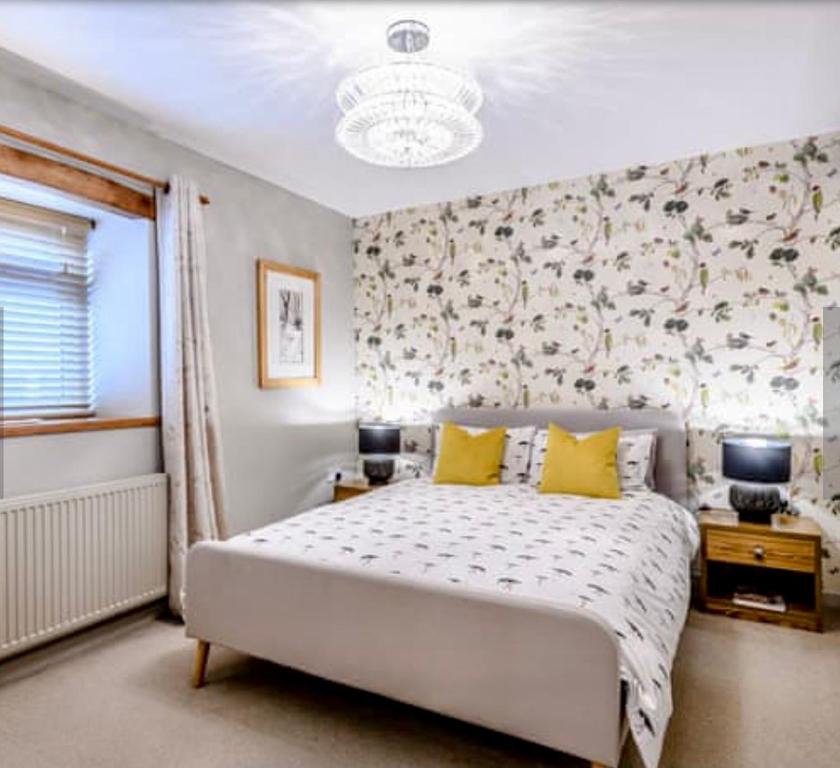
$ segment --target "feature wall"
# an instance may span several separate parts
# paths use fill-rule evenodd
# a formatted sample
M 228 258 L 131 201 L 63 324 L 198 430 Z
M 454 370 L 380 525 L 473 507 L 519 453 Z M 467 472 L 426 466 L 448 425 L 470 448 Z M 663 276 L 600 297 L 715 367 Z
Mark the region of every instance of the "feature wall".
M 619 171 L 369 217 L 355 221 L 355 323 L 360 416 L 424 423 L 432 411 L 444 405 L 505 407 L 670 408 L 683 414 L 689 427 L 691 481 L 698 497 L 719 483 L 719 436 L 724 430 L 791 434 L 795 448 L 793 493 L 803 512 L 820 518 L 830 543 L 826 574 L 840 593 L 838 510 L 821 499 L 822 371 L 823 309 L 840 299 L 840 133 Z

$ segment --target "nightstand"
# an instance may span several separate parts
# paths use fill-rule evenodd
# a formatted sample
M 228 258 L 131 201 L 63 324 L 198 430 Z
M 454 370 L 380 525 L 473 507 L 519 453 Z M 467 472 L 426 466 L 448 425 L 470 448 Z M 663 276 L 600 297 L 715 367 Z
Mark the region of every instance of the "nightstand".
M 699 519 L 701 531 L 701 566 L 700 601 L 704 610 L 750 620 L 769 622 L 797 628 L 822 631 L 821 579 L 821 530 L 811 519 L 784 515 L 773 515 L 770 525 L 739 522 L 737 513 L 727 510 L 702 511 Z M 760 593 L 781 595 L 786 605 L 785 612 L 737 605 L 732 600 L 737 587 L 745 587 Z
M 334 483 L 334 496 L 333 501 L 338 502 L 346 500 L 373 490 L 379 486 L 370 486 L 366 480 L 347 480 Z

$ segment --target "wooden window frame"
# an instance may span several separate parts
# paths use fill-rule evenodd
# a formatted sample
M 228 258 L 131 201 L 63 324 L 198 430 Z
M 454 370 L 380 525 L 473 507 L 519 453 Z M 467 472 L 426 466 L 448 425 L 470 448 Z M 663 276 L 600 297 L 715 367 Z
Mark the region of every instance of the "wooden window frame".
M 154 220 L 156 215 L 154 197 L 112 180 L 65 163 L 0 143 L 0 174 L 36 183 L 132 216 Z
M 100 160 L 0 124 L 0 174 L 38 184 L 79 199 L 135 217 L 156 220 L 154 189 L 166 189 L 167 183 Z M 161 420 L 159 416 L 108 418 L 89 416 L 66 418 L 18 419 L 0 420 L 0 439 L 42 435 L 63 434 L 110 430 L 160 427 Z M 112 177 L 128 181 L 151 191 L 143 192 Z M 201 202 L 209 205 L 209 199 L 202 195 Z
M 0 438 L 13 438 L 31 436 L 128 429 L 159 427 L 162 420 L 158 417 L 150 416 L 148 417 L 113 418 L 85 417 L 62 419 L 7 421 L 0 423 Z
M 79 198 L 131 215 L 154 220 L 156 216 L 154 189 L 168 189 L 168 183 L 98 159 L 0 124 L 0 174 L 11 176 L 52 188 Z M 151 190 L 144 192 L 113 178 L 115 176 Z M 203 195 L 199 198 L 204 206 L 210 203 L 210 199 Z M 51 156 L 66 158 L 69 162 Z M 80 164 L 96 170 L 87 170 Z

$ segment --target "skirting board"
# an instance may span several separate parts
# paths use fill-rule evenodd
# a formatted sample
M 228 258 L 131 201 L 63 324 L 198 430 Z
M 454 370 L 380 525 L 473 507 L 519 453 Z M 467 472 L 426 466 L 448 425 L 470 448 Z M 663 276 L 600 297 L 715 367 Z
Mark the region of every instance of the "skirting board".
M 167 598 L 162 598 L 154 602 L 84 629 L 0 661 L 0 686 L 39 673 L 50 666 L 109 642 L 149 622 L 169 616 Z

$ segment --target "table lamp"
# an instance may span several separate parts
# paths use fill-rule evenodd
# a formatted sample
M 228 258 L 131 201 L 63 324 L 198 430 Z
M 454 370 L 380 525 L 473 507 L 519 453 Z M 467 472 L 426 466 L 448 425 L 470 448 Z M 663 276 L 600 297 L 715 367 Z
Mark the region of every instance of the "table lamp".
M 755 436 L 731 436 L 723 438 L 722 475 L 728 479 L 738 481 L 730 486 L 729 497 L 730 506 L 739 513 L 739 520 L 746 522 L 769 523 L 772 513 L 783 511 L 786 506 L 777 485 L 786 483 L 790 480 L 791 466 L 791 446 L 788 440 Z
M 378 485 L 387 483 L 393 475 L 395 466 L 394 458 L 400 454 L 400 425 L 381 423 L 359 424 L 358 433 L 358 450 L 363 459 L 363 473 L 371 485 Z

